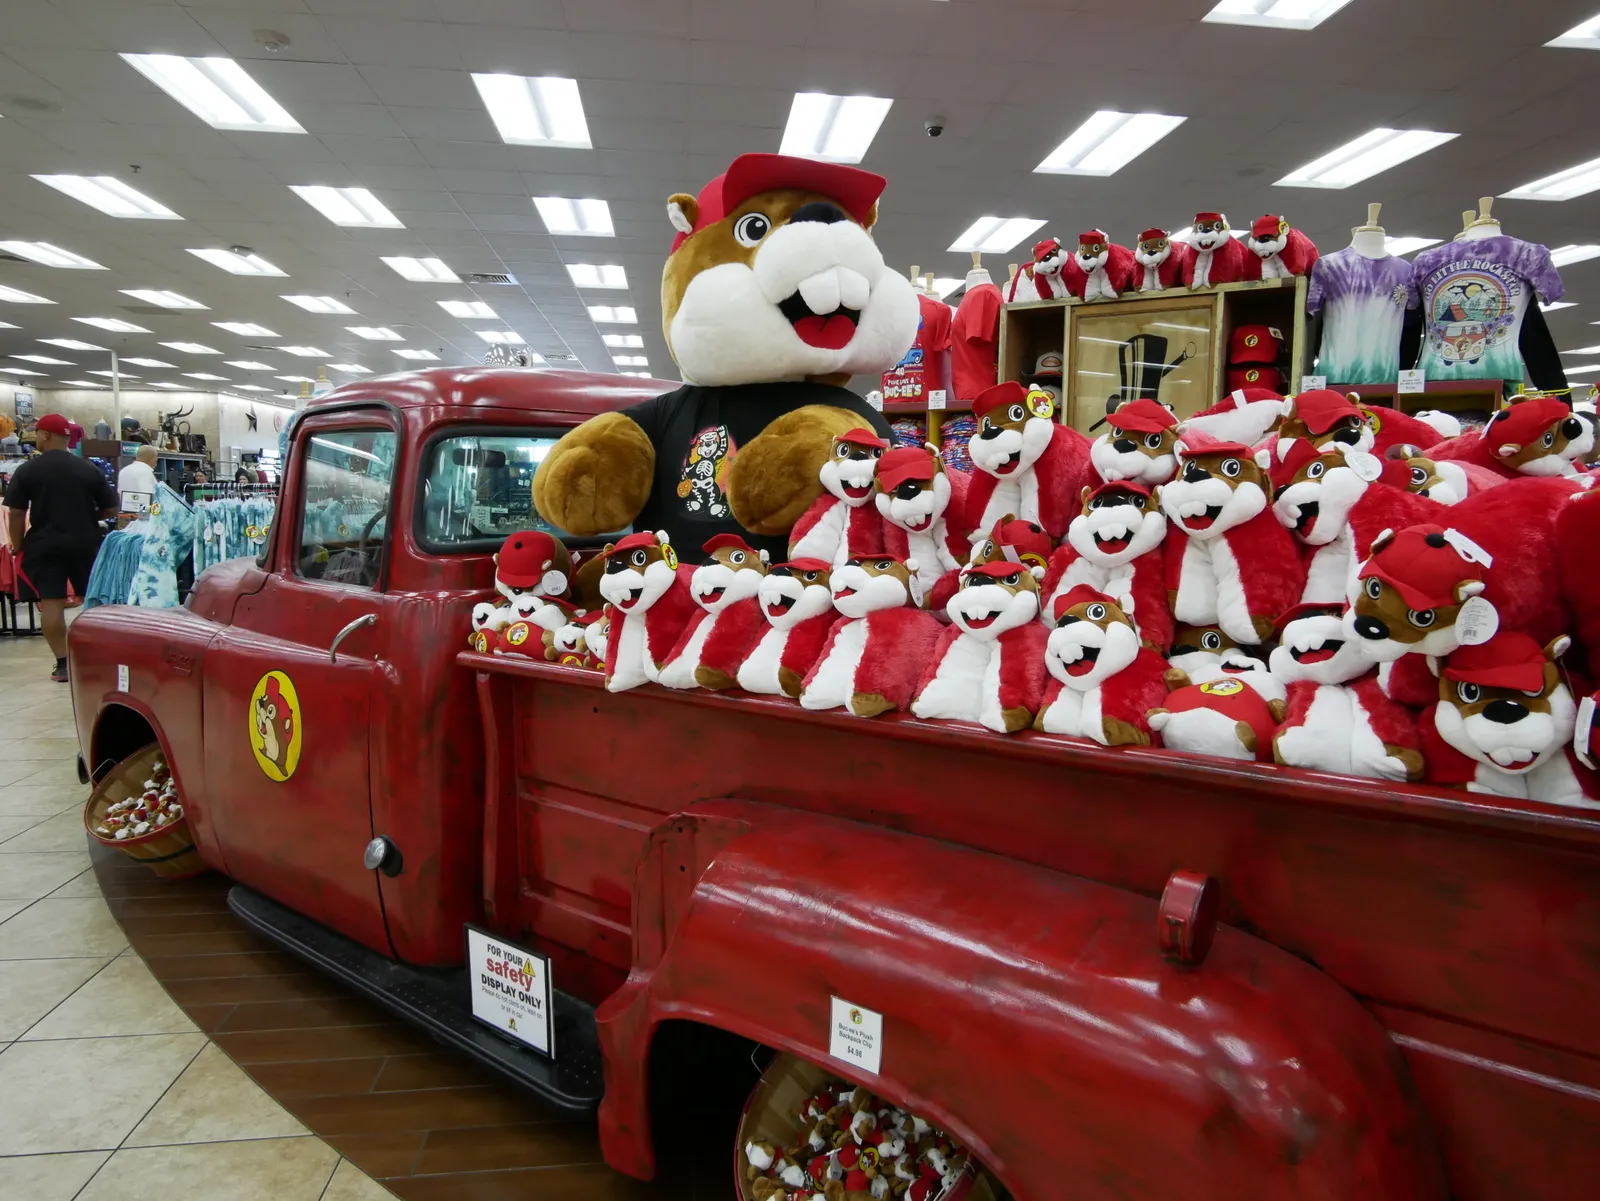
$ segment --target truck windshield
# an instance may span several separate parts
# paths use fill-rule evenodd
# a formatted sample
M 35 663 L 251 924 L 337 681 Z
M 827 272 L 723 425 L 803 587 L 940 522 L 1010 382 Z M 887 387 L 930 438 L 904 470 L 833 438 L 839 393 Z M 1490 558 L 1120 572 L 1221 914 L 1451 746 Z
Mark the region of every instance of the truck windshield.
M 532 483 L 536 468 L 557 440 L 557 435 L 511 432 L 492 434 L 463 434 L 441 438 L 430 445 L 422 470 L 419 543 L 436 552 L 496 549 L 508 534 L 529 529 L 542 530 L 567 539 L 569 535 L 541 519 L 532 503 Z

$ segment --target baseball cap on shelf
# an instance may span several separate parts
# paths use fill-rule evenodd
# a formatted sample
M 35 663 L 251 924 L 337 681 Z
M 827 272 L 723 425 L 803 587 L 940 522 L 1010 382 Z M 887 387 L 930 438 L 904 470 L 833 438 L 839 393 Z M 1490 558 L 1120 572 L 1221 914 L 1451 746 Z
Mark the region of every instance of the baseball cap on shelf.
M 1281 371 L 1272 365 L 1249 365 L 1247 366 L 1230 366 L 1226 372 L 1225 379 L 1226 387 L 1230 392 L 1245 389 L 1258 388 L 1282 395 L 1285 381 Z
M 1060 380 L 1063 374 L 1064 360 L 1061 351 L 1046 351 L 1037 357 L 1033 370 L 1028 379 L 1051 379 Z
M 1260 324 L 1238 326 L 1229 337 L 1229 364 L 1272 363 L 1277 360 L 1283 340 L 1282 332 L 1276 327 Z

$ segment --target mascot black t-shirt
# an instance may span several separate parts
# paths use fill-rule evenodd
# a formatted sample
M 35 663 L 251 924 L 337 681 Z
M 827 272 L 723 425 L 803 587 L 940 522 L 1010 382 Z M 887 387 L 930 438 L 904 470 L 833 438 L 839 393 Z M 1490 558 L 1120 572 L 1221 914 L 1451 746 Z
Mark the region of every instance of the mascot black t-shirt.
M 742 534 L 753 547 L 767 550 L 775 563 L 787 557 L 786 538 L 752 536 L 734 520 L 722 484 L 731 456 L 778 417 L 808 404 L 829 405 L 861 414 L 862 423 L 886 441 L 892 441 L 891 431 L 883 416 L 852 391 L 832 385 L 798 382 L 707 387 L 691 384 L 622 411 L 640 425 L 657 450 L 655 479 L 651 498 L 633 523 L 634 530 L 666 530 L 686 562 L 699 562 L 703 543 L 720 532 Z

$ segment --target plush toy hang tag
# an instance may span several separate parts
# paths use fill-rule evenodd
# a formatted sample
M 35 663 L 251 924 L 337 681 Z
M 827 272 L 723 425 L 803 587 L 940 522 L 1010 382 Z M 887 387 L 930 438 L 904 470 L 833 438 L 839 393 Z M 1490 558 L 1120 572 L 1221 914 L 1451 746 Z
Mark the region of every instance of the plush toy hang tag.
M 1455 529 L 1446 529 L 1443 533 L 1444 540 L 1465 560 L 1489 568 L 1493 566 L 1493 557 L 1472 539 Z
M 1573 745 L 1575 753 L 1583 764 L 1591 769 L 1595 769 L 1597 765 L 1591 753 L 1591 737 L 1596 718 L 1597 704 L 1596 696 L 1587 696 L 1579 704 Z
M 1048 419 L 1053 416 L 1055 407 L 1054 397 L 1047 391 L 1038 387 L 1030 389 L 1025 398 L 1026 405 L 1030 413 L 1037 418 Z
M 568 583 L 566 575 L 561 571 L 552 570 L 544 573 L 540 584 L 542 591 L 547 595 L 556 596 L 566 593 Z
M 1480 596 L 1473 596 L 1463 603 L 1458 611 L 1455 626 L 1458 641 L 1464 646 L 1480 645 L 1489 641 L 1498 630 L 1499 617 L 1495 605 Z
M 920 609 L 924 606 L 924 595 L 920 579 L 913 571 L 908 580 L 908 586 L 911 602 L 913 606 Z
M 1375 482 L 1382 476 L 1383 464 L 1377 457 L 1359 449 L 1348 448 L 1343 452 L 1346 464 L 1358 478 L 1367 483 Z

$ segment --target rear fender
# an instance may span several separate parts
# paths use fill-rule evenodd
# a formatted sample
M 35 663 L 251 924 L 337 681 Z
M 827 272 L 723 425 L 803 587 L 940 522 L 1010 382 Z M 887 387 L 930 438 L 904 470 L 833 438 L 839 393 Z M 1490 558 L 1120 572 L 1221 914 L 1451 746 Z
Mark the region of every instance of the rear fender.
M 1140 895 L 931 840 L 774 806 L 730 801 L 703 804 L 654 830 L 635 875 L 635 961 L 628 981 L 597 1013 L 608 1082 L 599 1127 L 607 1160 L 643 1179 L 654 1173 L 646 1078 L 650 1042 L 661 1021 L 702 1022 L 824 1064 L 953 1132 L 1023 1201 L 1250 1197 L 1255 1201 L 1444 1201 L 1443 1174 L 1400 1057 L 1374 1018 L 1315 968 L 1262 941 L 1224 926 L 1198 969 L 1167 963 L 1157 951 L 1157 903 Z M 864 1075 L 828 1057 L 831 996 L 883 1013 L 882 1074 Z

